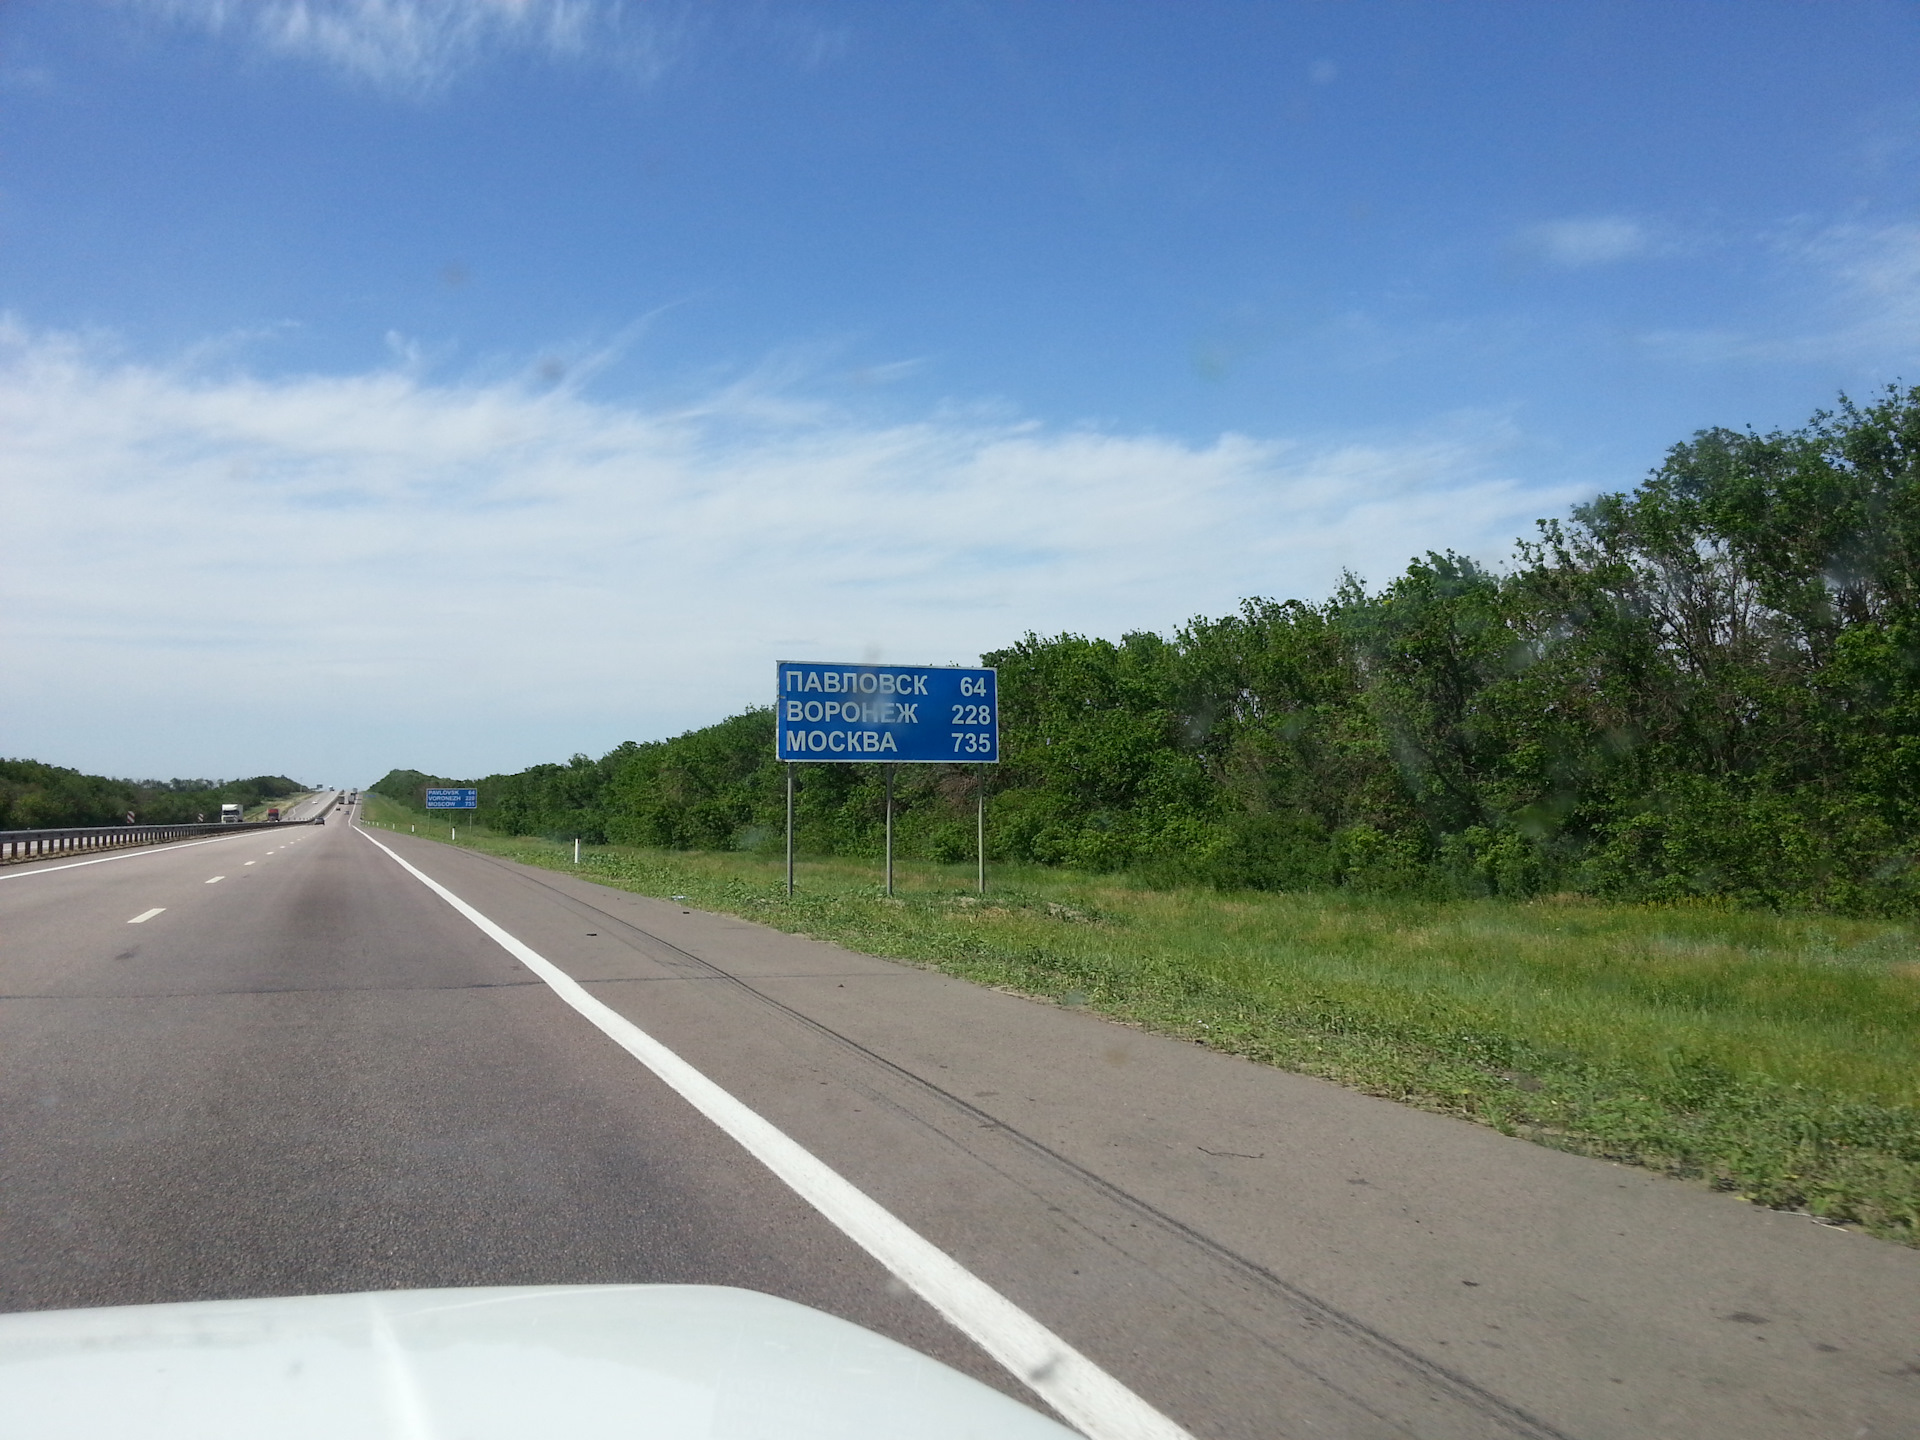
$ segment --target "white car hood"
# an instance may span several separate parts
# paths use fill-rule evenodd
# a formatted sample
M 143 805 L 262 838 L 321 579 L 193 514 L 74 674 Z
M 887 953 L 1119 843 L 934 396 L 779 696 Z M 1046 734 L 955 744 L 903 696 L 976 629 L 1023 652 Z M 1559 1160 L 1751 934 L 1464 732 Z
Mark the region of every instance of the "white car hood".
M 702 1286 L 565 1286 L 422 1290 L 38 1312 L 0 1316 L 0 1430 L 11 1440 L 91 1440 L 178 1437 L 182 1440 L 329 1440 L 385 1436 L 400 1440 L 875 1440 L 1066 1440 L 1073 1433 L 995 1390 L 875 1333 L 796 1303 L 740 1289 Z

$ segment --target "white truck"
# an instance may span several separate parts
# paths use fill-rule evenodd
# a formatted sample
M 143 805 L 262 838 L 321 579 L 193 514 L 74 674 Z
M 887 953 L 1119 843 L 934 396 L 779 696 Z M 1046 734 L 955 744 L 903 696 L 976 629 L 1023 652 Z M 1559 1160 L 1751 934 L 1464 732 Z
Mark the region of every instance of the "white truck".
M 237 824 L 242 823 L 244 816 L 243 806 L 236 803 L 226 803 L 221 806 L 220 820 L 222 824 Z

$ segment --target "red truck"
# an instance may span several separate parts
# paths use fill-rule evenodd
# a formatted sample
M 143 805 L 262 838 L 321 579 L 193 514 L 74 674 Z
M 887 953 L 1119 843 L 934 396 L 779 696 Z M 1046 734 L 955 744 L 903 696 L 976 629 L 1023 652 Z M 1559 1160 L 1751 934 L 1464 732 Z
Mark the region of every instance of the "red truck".
M 280 811 L 277 807 L 269 808 L 267 815 L 267 819 L 271 822 L 277 822 L 281 819 Z

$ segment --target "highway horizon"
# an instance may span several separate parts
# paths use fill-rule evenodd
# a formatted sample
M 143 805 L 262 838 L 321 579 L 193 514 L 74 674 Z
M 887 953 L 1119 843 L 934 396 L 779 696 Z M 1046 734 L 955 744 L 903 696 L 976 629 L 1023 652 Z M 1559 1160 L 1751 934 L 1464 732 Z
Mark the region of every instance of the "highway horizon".
M 1633 1169 L 1572 1155 L 930 972 L 397 832 L 363 830 L 336 809 L 322 826 L 295 825 L 0 870 L 0 1311 L 439 1286 L 662 1282 L 736 1285 L 803 1302 L 881 1332 L 1044 1410 L 1048 1379 L 1014 1373 L 1006 1316 L 1025 1317 L 1114 1391 L 1200 1437 L 1890 1437 L 1920 1432 L 1920 1254 Z M 914 1242 L 981 1287 L 982 1321 L 906 1259 Z M 290 819 L 333 804 L 323 791 L 299 802 Z M 1094 1407 L 1089 1431 L 1126 1417 Z

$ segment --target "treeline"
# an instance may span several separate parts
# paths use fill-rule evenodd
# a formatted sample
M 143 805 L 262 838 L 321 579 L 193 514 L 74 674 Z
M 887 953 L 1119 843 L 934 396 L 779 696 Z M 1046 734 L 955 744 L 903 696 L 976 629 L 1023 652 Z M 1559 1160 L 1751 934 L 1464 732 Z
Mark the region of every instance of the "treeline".
M 116 825 L 125 823 L 130 811 L 139 822 L 159 824 L 190 823 L 201 817 L 217 822 L 221 804 L 237 802 L 249 807 L 307 789 L 285 776 L 258 776 L 230 782 L 204 779 L 132 780 L 107 778 L 30 760 L 0 759 L 0 830 Z
M 1906 913 L 1920 894 L 1920 389 L 1893 389 L 1864 409 L 1846 400 L 1795 432 L 1700 431 L 1632 492 L 1606 495 L 1539 529 L 1498 572 L 1451 553 L 1431 553 L 1377 592 L 1352 577 L 1324 604 L 1247 600 L 1233 616 L 1195 620 L 1172 636 L 1035 637 L 982 658 L 999 669 L 1004 763 L 989 777 L 989 851 L 993 856 L 1233 886 L 1512 895 L 1569 890 L 1614 896 Z M 778 845 L 784 794 L 768 710 L 755 710 L 679 737 L 479 780 L 486 821 L 499 830 L 677 847 Z M 808 850 L 872 854 L 879 844 L 881 777 L 876 766 L 802 767 L 800 838 Z M 975 770 L 901 766 L 896 837 L 904 852 L 953 861 L 972 854 Z M 427 777 L 398 771 L 374 788 L 414 802 Z

